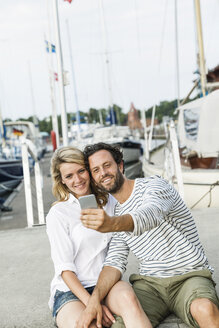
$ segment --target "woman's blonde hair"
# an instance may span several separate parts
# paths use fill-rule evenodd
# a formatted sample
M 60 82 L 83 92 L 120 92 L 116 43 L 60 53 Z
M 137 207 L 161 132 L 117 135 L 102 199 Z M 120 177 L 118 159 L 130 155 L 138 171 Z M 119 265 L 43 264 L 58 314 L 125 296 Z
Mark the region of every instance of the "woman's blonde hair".
M 83 152 L 76 148 L 71 146 L 65 146 L 57 149 L 54 153 L 51 159 L 51 174 L 53 182 L 52 192 L 58 202 L 62 201 L 66 201 L 69 197 L 69 193 L 71 192 L 66 185 L 62 183 L 62 179 L 60 169 L 61 163 L 73 163 L 85 166 Z M 107 203 L 108 197 L 107 193 L 105 193 L 96 188 L 94 184 L 91 179 L 90 185 L 92 194 L 95 194 L 98 205 L 103 206 Z

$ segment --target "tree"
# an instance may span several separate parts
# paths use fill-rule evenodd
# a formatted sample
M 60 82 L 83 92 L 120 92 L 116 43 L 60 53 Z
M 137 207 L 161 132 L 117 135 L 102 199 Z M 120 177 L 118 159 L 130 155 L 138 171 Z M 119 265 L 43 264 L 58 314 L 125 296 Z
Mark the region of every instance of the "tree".
M 156 106 L 156 110 L 155 115 L 157 118 L 159 122 L 163 122 L 162 121 L 163 116 L 175 117 L 174 112 L 177 106 L 177 101 L 175 100 L 171 101 L 161 101 L 159 105 Z M 153 109 L 152 107 L 147 110 L 146 115 L 147 118 L 151 118 L 152 114 L 152 109 Z

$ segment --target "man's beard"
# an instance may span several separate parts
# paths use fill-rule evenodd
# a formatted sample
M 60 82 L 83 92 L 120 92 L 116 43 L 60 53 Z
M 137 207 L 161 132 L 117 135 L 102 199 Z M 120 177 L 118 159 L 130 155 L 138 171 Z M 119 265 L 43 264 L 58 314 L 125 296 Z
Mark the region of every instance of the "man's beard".
M 119 191 L 123 184 L 125 180 L 123 175 L 118 168 L 115 178 L 115 181 L 113 185 L 108 187 L 109 188 L 105 188 L 101 183 L 98 183 L 98 187 L 102 190 L 109 193 L 114 194 Z M 106 178 L 107 176 L 112 177 L 112 175 L 105 175 L 102 179 Z

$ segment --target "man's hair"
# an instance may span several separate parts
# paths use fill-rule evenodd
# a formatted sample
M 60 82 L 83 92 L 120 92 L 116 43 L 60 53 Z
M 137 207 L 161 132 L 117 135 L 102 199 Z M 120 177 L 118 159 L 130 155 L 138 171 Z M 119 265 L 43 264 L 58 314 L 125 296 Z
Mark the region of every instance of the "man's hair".
M 118 145 L 112 145 L 100 142 L 92 145 L 87 145 L 83 151 L 84 155 L 85 166 L 88 171 L 90 172 L 89 167 L 89 162 L 88 160 L 90 156 L 97 152 L 101 150 L 105 150 L 109 152 L 111 152 L 110 153 L 117 164 L 119 164 L 123 162 L 123 154 Z

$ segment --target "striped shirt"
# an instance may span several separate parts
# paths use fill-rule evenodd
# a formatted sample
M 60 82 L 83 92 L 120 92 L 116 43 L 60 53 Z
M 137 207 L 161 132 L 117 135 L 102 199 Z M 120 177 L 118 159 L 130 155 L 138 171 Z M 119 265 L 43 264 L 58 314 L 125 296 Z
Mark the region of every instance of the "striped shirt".
M 135 184 L 131 195 L 123 204 L 117 203 L 115 209 L 115 215 L 131 214 L 134 222 L 134 232 L 122 232 L 114 233 L 110 245 L 104 265 L 114 267 L 124 273 L 127 263 L 127 259 L 130 249 L 139 260 L 139 274 L 148 276 L 167 277 L 184 274 L 193 271 L 205 269 L 213 270 L 209 265 L 202 246 L 199 239 L 195 223 L 191 213 L 178 193 L 167 181 L 158 176 L 153 176 L 149 178 L 140 178 L 135 180 Z

